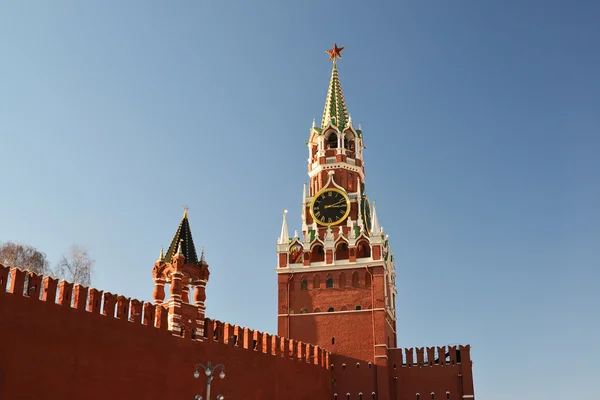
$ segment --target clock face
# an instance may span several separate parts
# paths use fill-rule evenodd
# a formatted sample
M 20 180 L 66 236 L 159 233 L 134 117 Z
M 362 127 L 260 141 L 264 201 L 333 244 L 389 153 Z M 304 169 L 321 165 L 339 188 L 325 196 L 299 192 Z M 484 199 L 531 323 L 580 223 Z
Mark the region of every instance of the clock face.
M 350 212 L 350 202 L 348 196 L 342 191 L 338 189 L 324 189 L 314 196 L 310 209 L 311 215 L 316 222 L 322 225 L 336 225 L 344 221 Z
M 368 234 L 369 236 L 371 232 L 371 210 L 370 203 L 367 197 L 365 196 L 363 200 L 363 209 L 362 213 L 364 217 L 365 226 L 367 235 Z

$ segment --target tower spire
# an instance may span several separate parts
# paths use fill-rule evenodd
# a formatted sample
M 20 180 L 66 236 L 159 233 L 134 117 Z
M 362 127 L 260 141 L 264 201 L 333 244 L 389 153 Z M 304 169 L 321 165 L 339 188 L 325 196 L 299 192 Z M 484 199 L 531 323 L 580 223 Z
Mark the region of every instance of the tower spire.
M 289 235 L 288 230 L 287 219 L 286 221 L 287 210 L 284 210 L 283 216 L 283 220 L 281 232 L 278 242 L 278 244 L 287 244 L 289 240 Z
M 326 52 L 330 55 L 329 60 L 333 60 L 333 65 L 332 72 L 322 120 L 321 127 L 326 125 L 331 121 L 341 132 L 346 126 L 349 118 L 337 70 L 337 58 L 342 58 L 341 52 L 345 47 L 338 47 L 334 43 L 334 47 Z
M 198 264 L 198 259 L 194 243 L 188 218 L 188 209 L 186 205 L 184 208 L 184 215 L 178 228 L 164 257 L 164 262 L 171 262 L 172 259 L 176 254 L 181 253 L 185 258 L 186 264 Z
M 376 236 L 381 234 L 381 230 L 376 212 L 376 206 L 374 201 L 373 208 L 372 217 L 372 221 L 371 236 Z

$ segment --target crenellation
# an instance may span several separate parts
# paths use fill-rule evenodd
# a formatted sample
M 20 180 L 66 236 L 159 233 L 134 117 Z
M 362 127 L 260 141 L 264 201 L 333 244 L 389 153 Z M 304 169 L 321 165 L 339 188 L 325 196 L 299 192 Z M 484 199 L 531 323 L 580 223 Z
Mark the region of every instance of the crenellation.
M 73 303 L 75 308 L 79 310 L 85 310 L 86 308 L 86 304 L 88 296 L 88 288 L 83 286 L 79 284 L 76 284 L 74 289 L 74 298 Z
M 272 344 L 271 335 L 267 333 L 263 333 L 259 336 L 262 336 L 262 352 L 266 354 L 272 355 Z
M 243 349 L 243 328 L 237 325 L 233 325 L 233 337 L 234 335 L 233 341 L 234 341 L 233 345 L 237 347 L 242 347 Z
M 233 336 L 233 326 L 232 326 L 228 323 L 224 323 L 222 328 L 223 336 L 221 342 L 226 345 L 231 346 L 234 344 Z
M 446 365 L 446 353 L 445 346 L 438 346 L 437 348 L 437 352 L 438 356 L 439 364 L 443 366 Z
M 136 299 L 132 299 L 134 300 L 131 300 L 131 308 L 130 321 L 136 323 L 136 324 L 140 324 L 142 319 L 142 312 L 143 302 L 140 301 Z
M 152 303 L 148 302 L 144 302 L 143 311 L 143 325 L 151 326 L 153 327 L 155 326 L 156 310 L 156 306 Z
M 287 350 L 287 358 L 296 359 L 297 359 L 297 350 L 296 341 L 293 339 L 289 339 L 288 342 L 288 344 L 286 348 Z
M 9 276 L 10 268 L 0 264 L 0 295 L 2 295 L 6 293 L 8 280 L 9 280 Z
M 46 302 L 50 302 L 54 305 L 56 302 L 56 297 L 58 285 L 58 279 L 54 279 L 48 276 L 46 276 L 43 281 L 43 289 L 42 300 Z
M 59 284 L 59 304 L 64 306 L 71 307 L 72 301 L 73 283 L 70 283 L 65 281 L 61 281 Z
M 43 277 L 32 272 L 30 272 L 27 277 L 27 290 L 26 295 L 31 298 L 39 300 L 40 298 L 40 294 L 42 291 L 42 279 Z
M 246 327 L 244 327 L 242 333 L 242 346 L 243 348 L 248 350 L 252 350 L 253 346 L 252 342 L 253 340 L 253 331 Z
M 129 321 L 129 317 L 130 299 L 120 294 L 117 298 L 117 318 L 118 318 L 122 320 Z
M 417 359 L 417 363 L 415 363 L 419 366 L 423 366 L 425 365 L 424 354 L 424 348 L 422 347 L 420 348 L 416 348 Z
M 114 318 L 117 299 L 117 295 L 109 292 L 105 292 L 104 295 L 104 300 L 103 305 L 102 314 L 110 318 Z
M 19 295 L 23 296 L 24 288 L 26 272 L 21 270 L 17 268 L 13 268 L 10 273 L 11 280 L 11 284 L 10 293 Z
M 449 352 L 451 365 L 455 365 L 457 363 L 456 350 L 456 346 L 450 346 L 449 348 Z
M 412 367 L 414 364 L 414 353 L 413 348 L 407 348 L 409 349 L 405 349 L 406 363 L 408 367 Z
M 435 357 L 435 347 L 427 347 L 426 350 L 427 358 L 426 362 L 427 364 L 426 365 L 432 366 L 434 365 Z
M 280 338 L 276 335 L 271 335 L 270 338 L 272 351 L 272 355 L 279 356 L 281 355 L 280 344 Z

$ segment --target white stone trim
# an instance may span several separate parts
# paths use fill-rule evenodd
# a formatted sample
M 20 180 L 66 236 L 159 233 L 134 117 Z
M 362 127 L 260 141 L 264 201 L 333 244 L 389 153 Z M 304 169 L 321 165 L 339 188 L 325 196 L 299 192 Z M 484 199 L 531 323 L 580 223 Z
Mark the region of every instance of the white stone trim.
M 376 355 L 375 358 L 386 358 L 387 360 L 388 356 L 386 355 Z
M 463 395 L 462 398 L 474 398 L 474 395 Z
M 373 311 L 384 311 L 384 309 L 380 308 L 376 308 L 378 309 L 367 309 L 355 310 L 337 311 L 329 312 L 305 313 L 301 313 L 287 314 L 289 313 L 282 314 L 278 314 L 278 317 L 287 316 L 291 316 L 295 317 L 299 316 L 320 315 L 329 314 L 350 313 L 372 312 Z
M 301 272 L 305 272 L 309 270 L 312 272 L 320 272 L 332 270 L 359 269 L 363 269 L 366 267 L 378 267 L 380 266 L 385 268 L 385 260 L 377 260 L 373 261 L 372 258 L 358 258 L 356 263 L 339 264 L 335 262 L 331 264 L 327 264 L 324 262 L 312 263 L 309 267 L 299 263 L 291 264 L 287 267 L 274 269 L 278 274 L 285 273 L 290 273 L 292 270 L 294 273 Z
M 322 170 L 341 169 L 345 169 L 354 172 L 358 173 L 363 180 L 364 178 L 364 172 L 362 167 L 358 167 L 345 162 L 337 162 L 331 163 L 327 162 L 326 164 L 318 164 L 318 160 L 311 165 L 311 169 L 308 174 L 310 178 L 311 178 L 319 174 Z M 335 157 L 332 158 L 335 160 Z

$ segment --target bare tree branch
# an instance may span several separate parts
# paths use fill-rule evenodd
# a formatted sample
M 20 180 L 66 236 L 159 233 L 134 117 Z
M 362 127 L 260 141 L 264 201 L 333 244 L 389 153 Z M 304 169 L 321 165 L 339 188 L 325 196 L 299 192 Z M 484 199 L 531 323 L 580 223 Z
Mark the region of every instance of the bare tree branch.
M 91 279 L 95 262 L 95 261 L 91 259 L 86 248 L 76 244 L 72 245 L 67 255 L 62 256 L 56 265 L 54 272 L 59 278 L 67 281 L 80 284 L 89 287 L 91 284 Z
M 6 242 L 0 246 L 0 263 L 6 266 L 18 268 L 41 275 L 46 274 L 50 271 L 50 264 L 47 259 L 45 253 L 39 251 L 33 247 L 28 245 L 24 245 L 12 242 Z

